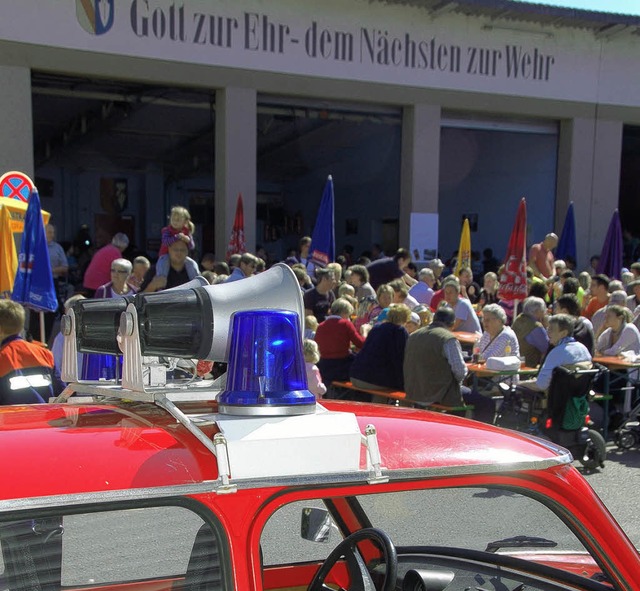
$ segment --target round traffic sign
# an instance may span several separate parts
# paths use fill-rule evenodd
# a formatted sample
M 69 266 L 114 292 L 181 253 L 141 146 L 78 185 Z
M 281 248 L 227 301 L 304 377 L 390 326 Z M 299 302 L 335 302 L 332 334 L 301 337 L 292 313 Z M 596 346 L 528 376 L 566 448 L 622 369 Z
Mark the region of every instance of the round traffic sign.
M 0 177 L 0 196 L 7 198 L 16 199 L 23 202 L 28 202 L 31 192 L 34 188 L 34 184 L 30 177 L 23 173 L 16 171 L 10 171 Z

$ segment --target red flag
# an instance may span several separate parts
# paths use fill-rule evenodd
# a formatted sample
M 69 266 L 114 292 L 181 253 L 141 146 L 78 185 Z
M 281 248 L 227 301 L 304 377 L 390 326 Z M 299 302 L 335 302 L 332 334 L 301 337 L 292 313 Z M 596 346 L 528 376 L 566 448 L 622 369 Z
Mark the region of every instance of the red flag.
M 527 266 L 526 255 L 526 201 L 522 197 L 518 210 L 515 223 L 510 238 L 502 272 L 499 281 L 499 288 L 498 295 L 499 299 L 509 301 L 523 301 L 527 296 L 528 291 L 526 270 Z
M 232 254 L 241 254 L 246 252 L 246 246 L 244 232 L 244 219 L 242 195 L 239 193 L 238 197 L 236 210 L 233 227 L 231 233 L 227 249 L 226 256 L 227 260 Z

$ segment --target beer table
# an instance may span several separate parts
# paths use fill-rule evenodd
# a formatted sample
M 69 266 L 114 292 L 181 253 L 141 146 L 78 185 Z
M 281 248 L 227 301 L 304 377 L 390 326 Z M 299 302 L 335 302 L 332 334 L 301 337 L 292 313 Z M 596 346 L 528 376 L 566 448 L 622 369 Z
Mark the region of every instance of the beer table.
M 484 396 L 495 401 L 504 400 L 504 393 L 492 389 L 488 392 L 482 393 L 479 388 L 480 380 L 487 380 L 492 384 L 497 386 L 497 384 L 519 375 L 530 377 L 535 376 L 538 372 L 537 368 L 526 367 L 523 363 L 520 368 L 512 370 L 496 370 L 488 369 L 483 361 L 480 363 L 466 363 L 467 369 L 471 375 L 473 388 Z
M 622 382 L 628 385 L 621 387 L 625 392 L 623 411 L 625 416 L 630 412 L 632 404 L 637 398 L 638 391 L 640 388 L 640 359 L 633 361 L 617 356 L 597 356 L 593 358 L 593 362 L 602 365 L 609 370 L 604 375 L 604 394 L 609 396 L 611 387 Z
M 528 367 L 522 364 L 520 368 L 513 370 L 496 370 L 488 369 L 483 361 L 482 363 L 467 363 L 466 365 L 469 372 L 473 377 L 473 384 L 474 388 L 478 389 L 479 379 L 485 379 L 498 378 L 501 382 L 500 378 L 507 378 L 515 376 L 521 376 L 532 377 L 538 374 L 539 368 Z
M 479 340 L 481 336 L 479 333 L 471 332 L 457 331 L 453 331 L 452 333 L 461 345 L 463 349 L 472 350 L 475 343 Z

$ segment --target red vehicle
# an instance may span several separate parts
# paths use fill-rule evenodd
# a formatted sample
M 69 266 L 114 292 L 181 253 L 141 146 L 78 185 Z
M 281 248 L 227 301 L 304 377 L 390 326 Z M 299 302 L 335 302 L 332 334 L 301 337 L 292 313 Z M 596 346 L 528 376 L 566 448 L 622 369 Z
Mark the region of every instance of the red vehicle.
M 246 279 L 227 286 L 195 287 L 130 300 L 120 323 L 118 340 L 125 354 L 122 383 L 73 383 L 55 404 L 0 407 L 0 465 L 4 477 L 0 486 L 0 539 L 4 590 L 176 591 L 330 589 L 373 590 L 494 590 L 640 589 L 640 555 L 574 466 L 569 452 L 548 442 L 465 419 L 418 410 L 336 401 L 310 402 L 295 373 L 299 370 L 297 301 L 299 290 L 289 292 L 289 272 L 280 267 L 265 278 Z M 153 304 L 161 295 L 170 318 L 174 296 L 181 314 L 191 305 L 192 291 L 200 307 L 213 300 L 213 331 L 224 322 L 224 298 L 234 302 L 227 317 L 229 376 L 225 384 L 195 380 L 149 385 L 158 362 L 149 358 L 165 346 L 185 349 L 184 343 L 154 344 Z M 248 316 L 239 311 L 238 290 L 263 289 L 275 277 L 284 285 L 267 312 L 284 320 L 278 331 L 247 303 Z M 64 321 L 70 349 L 83 343 L 80 321 L 92 318 L 91 303 Z M 195 336 L 188 346 L 215 349 L 223 344 Z M 293 335 L 293 349 L 282 352 L 288 329 Z M 210 317 L 201 310 L 197 326 L 210 326 Z M 253 377 L 260 386 L 255 399 L 250 392 Z

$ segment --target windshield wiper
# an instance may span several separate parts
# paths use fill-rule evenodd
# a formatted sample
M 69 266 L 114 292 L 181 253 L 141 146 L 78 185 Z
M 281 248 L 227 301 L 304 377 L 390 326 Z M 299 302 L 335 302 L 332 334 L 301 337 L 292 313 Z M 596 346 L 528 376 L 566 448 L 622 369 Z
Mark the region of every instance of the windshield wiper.
M 548 548 L 557 546 L 557 543 L 551 540 L 539 537 L 523 536 L 514 536 L 516 537 L 511 537 L 489 543 L 485 549 L 485 551 L 494 553 L 501 548 L 512 548 L 535 547 L 539 548 L 543 547 Z

